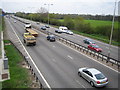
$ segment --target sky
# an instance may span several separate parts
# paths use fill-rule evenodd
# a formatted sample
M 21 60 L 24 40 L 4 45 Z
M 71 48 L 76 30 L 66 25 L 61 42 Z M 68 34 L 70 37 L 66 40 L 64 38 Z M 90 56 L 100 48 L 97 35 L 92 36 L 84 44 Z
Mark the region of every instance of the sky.
M 102 15 L 109 15 L 107 14 L 113 15 L 115 5 L 115 1 L 117 1 L 116 10 L 116 15 L 120 14 L 118 11 L 120 11 L 118 8 L 120 8 L 120 5 L 117 4 L 120 4 L 119 0 L 0 0 L 0 7 L 2 7 L 2 8 L 5 12 L 9 12 L 13 13 L 18 12 L 36 12 L 42 7 L 46 8 L 48 11 L 48 7 L 49 8 L 49 12 L 52 13 L 69 14 L 88 14 L 97 15 L 95 14 Z M 49 3 L 49 7 L 48 6 Z M 45 4 L 47 5 L 44 5 Z M 54 5 L 51 5 L 52 4 Z

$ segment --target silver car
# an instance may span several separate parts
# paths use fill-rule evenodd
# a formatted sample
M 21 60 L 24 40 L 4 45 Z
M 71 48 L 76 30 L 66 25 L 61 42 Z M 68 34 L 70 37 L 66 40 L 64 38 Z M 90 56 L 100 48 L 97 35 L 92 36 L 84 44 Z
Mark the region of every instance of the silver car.
M 93 88 L 93 86 L 98 87 L 102 87 L 107 85 L 108 84 L 108 80 L 100 71 L 96 70 L 98 69 L 85 67 L 83 68 L 79 68 L 78 73 L 79 76 L 81 76 L 88 81 L 91 85 Z
M 16 20 L 14 20 L 14 23 L 16 23 Z
M 67 30 L 66 34 L 74 35 L 73 34 L 73 32 L 69 30 Z

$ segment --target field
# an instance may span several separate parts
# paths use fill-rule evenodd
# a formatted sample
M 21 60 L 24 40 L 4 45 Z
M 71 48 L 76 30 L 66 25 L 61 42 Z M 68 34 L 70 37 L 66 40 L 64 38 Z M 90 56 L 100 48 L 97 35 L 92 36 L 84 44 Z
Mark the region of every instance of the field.
M 93 28 L 94 28 L 98 26 L 112 26 L 112 21 L 108 21 L 96 20 L 85 20 L 84 19 L 85 23 L 90 23 Z M 118 29 L 118 22 L 116 21 L 114 25 L 115 28 Z M 64 20 L 63 19 L 59 19 L 59 21 L 63 22 Z
M 96 20 L 85 20 L 86 23 L 90 23 L 93 28 L 94 26 L 94 28 L 98 26 L 110 26 L 108 25 L 112 26 L 112 21 L 108 21 Z M 115 22 L 114 26 L 117 30 L 118 26 L 118 22 Z
M 91 27 L 96 30 L 96 27 L 100 26 L 98 27 L 107 26 L 113 27 L 112 26 L 112 21 L 108 21 L 96 20 L 85 20 L 84 19 L 85 23 L 90 23 Z M 78 34 L 89 37 L 95 39 L 102 41 L 102 42 L 109 43 L 109 38 L 107 36 L 96 34 L 92 34 L 82 33 L 76 30 L 72 30 L 74 33 Z M 118 46 L 120 46 L 120 42 L 119 42 L 112 40 L 112 44 Z M 118 29 L 118 24 L 117 20 L 114 24 L 114 27 L 117 31 Z M 59 19 L 60 22 L 63 22 L 65 20 L 63 19 Z M 110 30 L 111 32 L 111 29 Z

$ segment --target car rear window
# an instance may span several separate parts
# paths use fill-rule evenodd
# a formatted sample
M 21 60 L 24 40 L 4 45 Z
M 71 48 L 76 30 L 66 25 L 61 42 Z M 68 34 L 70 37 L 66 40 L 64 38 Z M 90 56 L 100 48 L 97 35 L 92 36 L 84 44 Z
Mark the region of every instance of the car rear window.
M 95 48 L 99 48 L 99 46 L 95 45 L 92 46 Z
M 105 77 L 101 72 L 100 74 L 96 74 L 95 76 L 98 80 L 106 78 Z

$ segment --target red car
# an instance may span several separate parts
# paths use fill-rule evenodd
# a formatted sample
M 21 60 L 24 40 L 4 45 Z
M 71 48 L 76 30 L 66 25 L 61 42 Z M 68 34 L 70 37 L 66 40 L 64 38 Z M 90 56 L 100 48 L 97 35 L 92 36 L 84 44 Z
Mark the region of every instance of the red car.
M 89 46 L 88 44 L 88 48 L 91 50 L 97 51 L 98 52 L 102 52 L 102 50 L 98 45 L 94 44 L 90 44 Z

